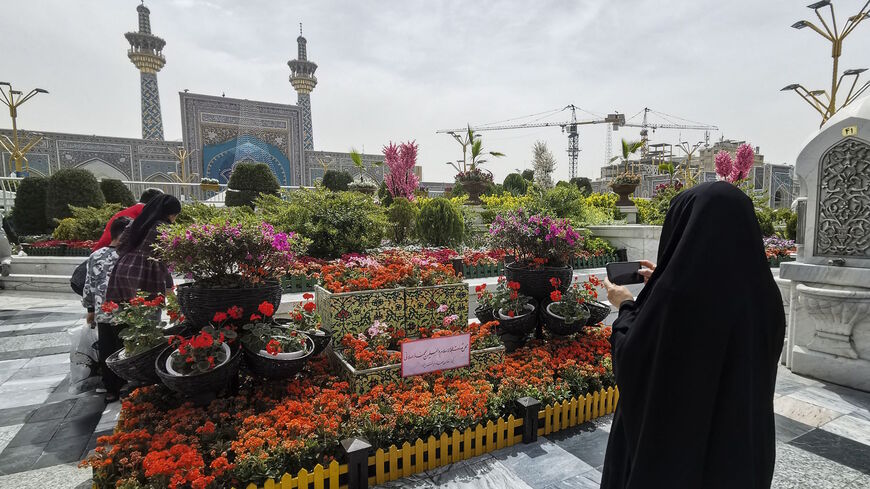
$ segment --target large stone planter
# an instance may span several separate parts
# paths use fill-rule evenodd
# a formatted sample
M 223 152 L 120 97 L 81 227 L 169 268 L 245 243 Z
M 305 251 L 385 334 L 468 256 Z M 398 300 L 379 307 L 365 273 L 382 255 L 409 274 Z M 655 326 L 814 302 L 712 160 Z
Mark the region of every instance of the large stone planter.
M 636 188 L 637 188 L 638 184 L 612 184 L 611 186 L 612 190 L 620 197 L 616 203 L 616 207 L 623 206 L 634 206 L 634 204 L 629 198 Z
M 472 180 L 468 181 L 461 181 L 462 188 L 468 193 L 468 199 L 467 204 L 470 205 L 481 204 L 480 195 L 488 188 L 488 182 L 477 180 Z
M 333 350 L 330 356 L 331 363 L 341 377 L 347 380 L 353 390 L 358 393 L 364 393 L 370 390 L 373 386 L 396 381 L 401 379 L 401 363 L 366 369 L 357 369 L 348 363 L 340 350 Z M 478 350 L 472 350 L 470 354 L 470 366 L 454 370 L 472 369 L 483 369 L 503 361 L 504 357 L 505 347 L 499 344 L 499 346 Z
M 337 341 L 347 333 L 356 334 L 367 330 L 377 319 L 391 326 L 413 328 L 440 325 L 446 315 L 456 314 L 461 325 L 468 320 L 468 285 L 462 282 L 455 284 L 410 288 L 403 288 L 337 293 L 332 293 L 319 286 L 315 286 L 315 297 L 317 309 L 321 316 L 322 325 L 333 332 Z M 449 307 L 446 313 L 439 313 L 436 308 L 445 303 Z

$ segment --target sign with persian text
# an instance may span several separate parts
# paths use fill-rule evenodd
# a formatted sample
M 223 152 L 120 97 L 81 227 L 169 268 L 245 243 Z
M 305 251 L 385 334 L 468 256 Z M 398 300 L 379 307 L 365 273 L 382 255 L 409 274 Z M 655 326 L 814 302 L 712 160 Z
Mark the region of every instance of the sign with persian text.
M 470 333 L 457 335 L 408 341 L 402 344 L 401 372 L 403 377 L 419 375 L 432 372 L 470 366 Z

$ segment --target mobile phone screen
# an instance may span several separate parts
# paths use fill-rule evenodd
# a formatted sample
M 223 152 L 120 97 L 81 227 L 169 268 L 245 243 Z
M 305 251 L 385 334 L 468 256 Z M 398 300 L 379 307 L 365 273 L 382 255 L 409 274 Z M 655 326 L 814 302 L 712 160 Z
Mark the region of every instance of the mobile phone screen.
M 609 281 L 616 285 L 624 285 L 642 283 L 644 278 L 637 272 L 640 270 L 641 266 L 639 262 L 611 262 L 606 265 L 606 269 Z

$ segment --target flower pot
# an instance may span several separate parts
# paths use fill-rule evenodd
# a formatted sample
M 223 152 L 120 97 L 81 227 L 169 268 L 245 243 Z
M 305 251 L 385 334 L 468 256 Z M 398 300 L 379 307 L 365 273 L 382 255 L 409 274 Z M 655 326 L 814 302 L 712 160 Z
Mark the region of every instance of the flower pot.
M 469 180 L 467 181 L 460 181 L 462 187 L 468 194 L 467 204 L 472 205 L 481 204 L 480 196 L 488 187 L 488 182 L 480 180 Z
M 603 321 L 611 313 L 611 309 L 609 305 L 596 301 L 588 301 L 583 305 L 590 311 L 590 315 L 586 322 L 586 326 L 594 326 Z
M 573 271 L 571 266 L 530 268 L 517 262 L 505 264 L 505 276 L 508 281 L 514 281 L 520 283 L 520 293 L 533 298 L 538 301 L 542 301 L 549 297 L 550 293 L 554 290 L 549 280 L 554 277 L 559 279 L 561 283 L 559 290 L 563 292 L 567 291 L 573 277 Z
M 615 205 L 618 206 L 633 206 L 634 204 L 629 198 L 632 193 L 634 192 L 638 185 L 639 184 L 612 184 L 611 187 L 614 192 L 619 196 L 619 198 Z
M 333 333 L 326 328 L 322 327 L 319 329 L 310 330 L 302 332 L 305 334 L 313 341 L 314 347 L 312 354 L 314 356 L 318 355 L 324 351 L 329 345 L 332 340 Z
M 240 349 L 236 349 L 226 362 L 206 372 L 191 375 L 177 376 L 169 373 L 166 368 L 166 360 L 177 348 L 170 346 L 163 349 L 152 365 L 163 384 L 173 391 L 187 397 L 195 397 L 205 394 L 211 394 L 216 393 L 228 387 L 237 374 L 242 356 Z
M 465 269 L 463 258 L 455 258 L 451 259 L 451 265 L 456 275 L 464 275 L 464 267 Z
M 310 337 L 306 337 L 306 346 L 301 352 L 280 353 L 277 355 L 271 355 L 261 350 L 258 352 L 254 352 L 246 347 L 243 348 L 247 368 L 256 375 L 269 379 L 285 379 L 293 376 L 300 372 L 308 360 L 314 355 L 315 347 L 315 343 Z
M 129 357 L 124 354 L 125 350 L 123 348 L 111 354 L 106 360 L 107 367 L 120 377 L 129 382 L 133 382 L 142 383 L 148 385 L 159 383 L 160 379 L 157 375 L 154 368 L 154 361 L 167 346 L 167 342 L 162 342 L 148 351 Z
M 480 324 L 483 324 L 495 320 L 492 308 L 483 306 L 478 306 L 475 310 L 475 314 Z
M 198 374 L 185 374 L 175 371 L 172 365 L 172 361 L 178 352 L 175 348 L 166 359 L 165 366 L 167 373 L 174 376 L 179 376 L 196 375 Z M 221 348 L 225 351 L 226 355 L 226 359 L 221 363 L 216 365 L 214 368 L 218 368 L 229 361 L 231 356 L 229 346 L 225 343 L 221 343 Z
M 181 310 L 188 321 L 199 327 L 208 326 L 216 312 L 222 312 L 234 305 L 243 308 L 243 318 L 257 312 L 259 304 L 265 301 L 271 303 L 276 310 L 280 304 L 282 291 L 280 284 L 273 280 L 256 287 L 203 287 L 193 283 L 177 285 L 176 292 Z
M 527 313 L 520 316 L 516 316 L 512 318 L 508 316 L 503 308 L 499 309 L 497 318 L 499 322 L 498 331 L 502 333 L 506 333 L 518 335 L 525 335 L 534 331 L 536 324 L 535 305 L 528 304 L 524 307 Z
M 580 332 L 586 324 L 590 314 L 584 303 L 583 307 L 586 313 L 577 320 L 571 323 L 566 323 L 565 318 L 555 313 L 552 309 L 555 304 L 559 304 L 559 302 L 554 302 L 547 305 L 544 312 L 543 317 L 544 327 L 551 333 L 555 335 L 570 335 Z

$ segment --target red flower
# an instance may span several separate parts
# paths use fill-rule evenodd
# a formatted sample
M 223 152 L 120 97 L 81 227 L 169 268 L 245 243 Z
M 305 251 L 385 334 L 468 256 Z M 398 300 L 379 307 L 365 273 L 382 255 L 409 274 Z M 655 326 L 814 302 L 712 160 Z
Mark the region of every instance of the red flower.
M 269 354 L 276 355 L 282 351 L 281 345 L 279 341 L 275 339 L 271 339 L 265 346 L 265 351 Z
M 237 320 L 241 318 L 243 313 L 243 309 L 238 306 L 234 305 L 227 310 L 227 312 L 231 318 Z
M 316 307 L 315 303 L 311 302 L 307 302 L 303 307 L 303 308 L 306 312 L 311 313 L 316 309 Z
M 269 317 L 273 315 L 274 311 L 274 305 L 264 300 L 258 307 L 259 312 L 263 314 L 264 316 Z
M 314 298 L 314 295 L 310 293 L 304 293 L 303 295 L 303 299 L 308 300 L 310 300 Z
M 508 288 L 517 291 L 520 289 L 521 285 L 520 283 L 514 281 L 510 281 L 509 283 L 508 281 Z
M 512 318 L 515 316 L 515 312 L 513 310 L 509 310 L 511 311 L 508 311 L 508 316 Z
M 550 293 L 550 297 L 553 302 L 557 302 L 561 301 L 562 297 L 562 293 L 558 290 L 555 290 Z
M 104 313 L 111 313 L 118 309 L 119 308 L 118 304 L 112 301 L 107 301 L 102 304 L 101 309 Z
M 481 284 L 475 287 L 475 292 L 479 293 L 485 290 L 486 290 L 487 285 L 484 283 Z
M 301 313 L 296 313 L 293 319 L 298 322 L 300 322 L 304 319 Z
M 250 321 L 252 322 L 257 321 L 262 319 L 262 316 L 261 316 L 257 314 L 252 314 L 250 317 Z
M 220 323 L 224 321 L 228 318 L 227 313 L 223 312 L 216 312 L 213 317 L 212 321 L 216 323 Z
M 554 288 L 558 288 L 561 284 L 561 280 L 559 278 L 555 277 L 551 277 L 549 280 L 549 281 Z

